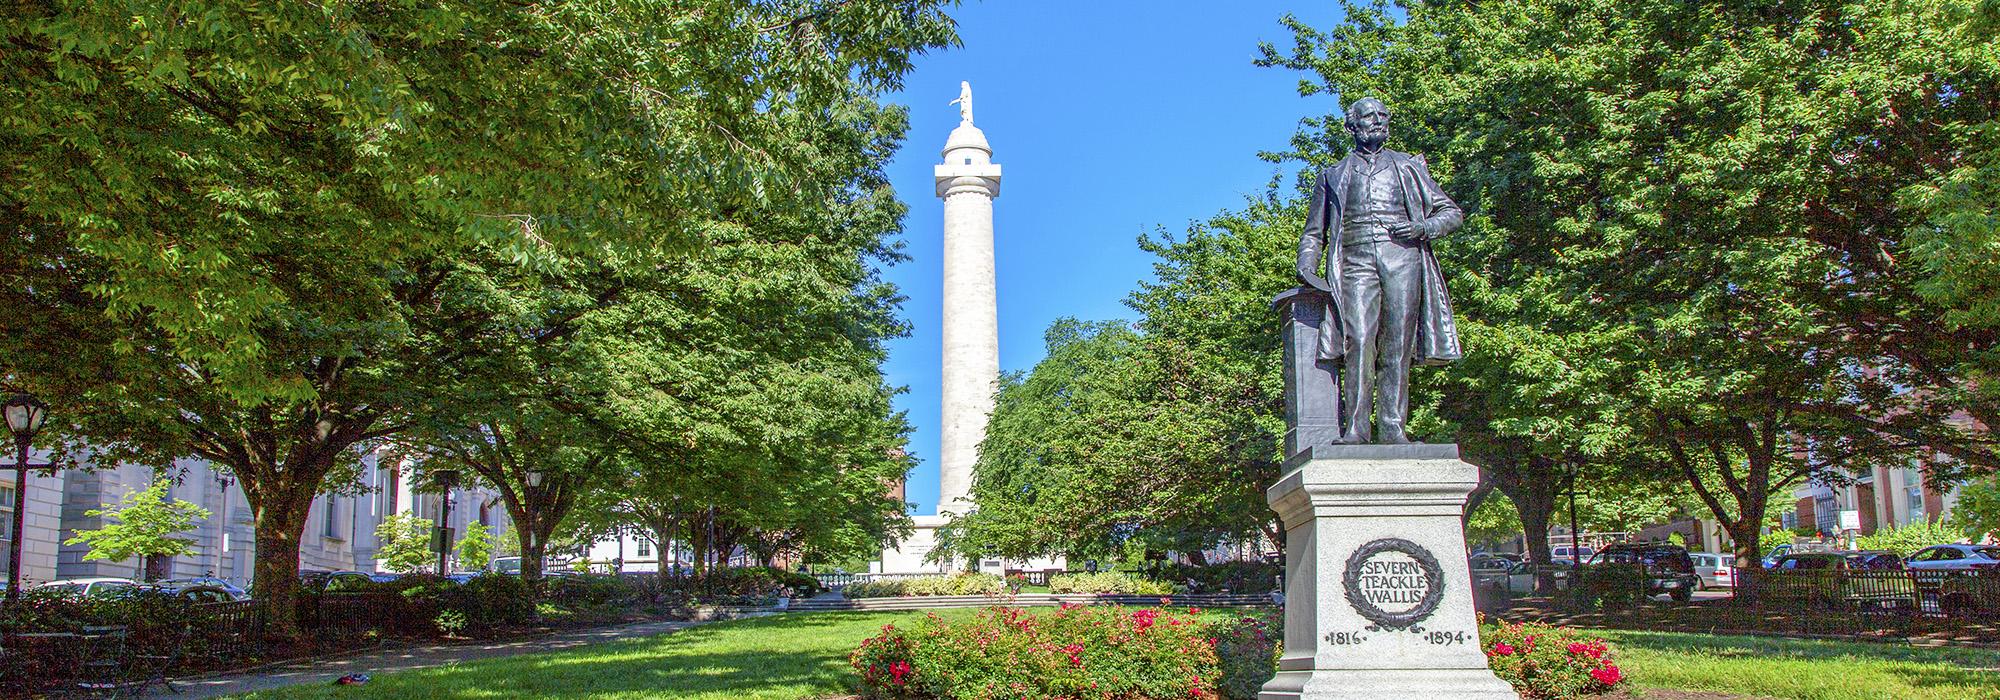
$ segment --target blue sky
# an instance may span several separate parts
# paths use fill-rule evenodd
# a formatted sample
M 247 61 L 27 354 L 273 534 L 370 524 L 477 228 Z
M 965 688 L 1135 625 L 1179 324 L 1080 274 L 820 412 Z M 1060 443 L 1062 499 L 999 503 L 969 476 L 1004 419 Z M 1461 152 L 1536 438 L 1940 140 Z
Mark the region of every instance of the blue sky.
M 941 302 L 941 202 L 932 195 L 931 168 L 959 114 L 953 105 L 961 79 L 973 83 L 977 120 L 1005 173 L 994 216 L 1001 370 L 1027 370 L 1044 356 L 1043 333 L 1052 321 L 1067 316 L 1096 320 L 1135 317 L 1121 302 L 1140 280 L 1151 278 L 1153 259 L 1135 246 L 1136 237 L 1162 226 L 1176 232 L 1260 193 L 1280 167 L 1258 160 L 1257 152 L 1285 149 L 1301 117 L 1335 111 L 1333 98 L 1298 96 L 1298 73 L 1252 66 L 1259 40 L 1288 47 L 1292 37 L 1277 21 L 1288 12 L 1316 27 L 1329 27 L 1342 16 L 1339 4 L 1232 0 L 1227 2 L 995 0 L 965 4 L 955 13 L 964 47 L 923 57 L 894 101 L 911 107 L 910 138 L 889 168 L 892 184 L 910 208 L 902 236 L 911 259 L 883 272 L 908 297 L 903 314 L 914 326 L 911 336 L 891 342 L 887 381 L 909 389 L 897 402 L 915 427 L 910 451 L 921 461 L 909 476 L 907 495 L 917 514 L 934 514 L 937 497 Z

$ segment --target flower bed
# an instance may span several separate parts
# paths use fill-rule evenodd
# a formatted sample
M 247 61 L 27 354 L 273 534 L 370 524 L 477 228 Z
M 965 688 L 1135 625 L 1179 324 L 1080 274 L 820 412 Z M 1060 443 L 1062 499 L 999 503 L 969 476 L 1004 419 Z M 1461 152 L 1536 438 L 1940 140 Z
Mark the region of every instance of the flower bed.
M 1040 700 L 1048 698 L 1192 699 L 1249 699 L 1273 675 L 1276 644 L 1264 621 L 1254 617 L 1205 616 L 1192 609 L 1067 606 L 1040 616 L 1021 609 L 1001 607 L 985 611 L 970 621 L 952 624 L 932 615 L 910 630 L 886 625 L 880 635 L 867 640 L 849 657 L 862 697 L 881 699 Z
M 963 573 L 957 575 L 863 581 L 850 584 L 843 589 L 844 596 L 849 599 L 912 596 L 1001 595 L 1007 592 L 1006 583 L 1001 577 L 989 574 Z
M 1606 693 L 1624 678 L 1606 642 L 1574 630 L 1535 623 L 1516 624 L 1503 622 L 1483 637 L 1490 666 L 1499 677 L 1513 685 L 1524 700 L 1562 700 Z
M 1049 586 L 1052 593 L 1060 594 L 1071 593 L 1152 595 L 1170 595 L 1175 593 L 1173 586 L 1122 573 L 1112 572 L 1103 572 L 1092 574 L 1065 574 L 1051 577 Z

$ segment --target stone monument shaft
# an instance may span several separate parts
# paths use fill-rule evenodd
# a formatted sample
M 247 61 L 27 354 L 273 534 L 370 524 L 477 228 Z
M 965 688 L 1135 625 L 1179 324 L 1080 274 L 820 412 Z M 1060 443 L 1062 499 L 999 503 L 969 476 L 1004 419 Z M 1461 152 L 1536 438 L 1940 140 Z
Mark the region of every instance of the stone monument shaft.
M 997 304 L 994 256 L 993 201 L 999 194 L 1002 167 L 992 162 L 992 152 L 984 135 L 972 122 L 970 87 L 961 83 L 961 124 L 952 131 L 942 152 L 943 162 L 934 167 L 936 195 L 944 201 L 942 314 L 943 318 L 939 514 L 969 512 L 972 471 L 991 411 L 998 378 Z

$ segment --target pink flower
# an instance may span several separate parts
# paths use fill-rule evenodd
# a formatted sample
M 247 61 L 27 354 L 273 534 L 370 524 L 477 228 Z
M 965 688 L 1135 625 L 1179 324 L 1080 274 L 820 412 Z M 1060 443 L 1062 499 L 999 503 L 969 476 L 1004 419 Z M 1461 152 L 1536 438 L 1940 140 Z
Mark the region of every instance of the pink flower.
M 1607 663 L 1601 667 L 1591 671 L 1590 676 L 1595 680 L 1604 685 L 1609 686 L 1614 685 L 1623 679 L 1620 671 L 1616 666 Z
M 1515 652 L 1515 648 L 1504 642 L 1498 642 L 1493 646 L 1492 655 L 1503 656 L 1511 655 Z
M 911 673 L 912 669 L 910 665 L 907 661 L 899 660 L 890 665 L 890 670 L 892 677 L 892 682 L 896 685 L 900 686 L 905 684 L 907 675 Z

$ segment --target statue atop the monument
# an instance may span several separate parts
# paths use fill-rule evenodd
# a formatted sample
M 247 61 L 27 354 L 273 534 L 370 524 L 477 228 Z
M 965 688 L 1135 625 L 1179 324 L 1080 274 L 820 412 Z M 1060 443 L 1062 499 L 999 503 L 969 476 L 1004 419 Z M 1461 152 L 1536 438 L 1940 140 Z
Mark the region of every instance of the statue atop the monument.
M 1354 141 L 1353 153 L 1319 174 L 1298 251 L 1297 271 L 1304 283 L 1328 295 L 1317 341 L 1317 358 L 1327 363 L 1343 361 L 1340 386 L 1341 444 L 1404 444 L 1412 442 L 1407 433 L 1409 372 L 1413 364 L 1443 364 L 1462 357 L 1443 278 L 1429 242 L 1459 228 L 1463 211 L 1438 187 L 1422 158 L 1385 148 L 1391 113 L 1381 100 L 1363 97 L 1347 107 L 1344 126 Z
M 961 91 L 958 98 L 947 104 L 958 104 L 961 115 L 961 124 L 968 126 L 973 124 L 973 103 L 972 92 L 968 81 L 961 81 Z

